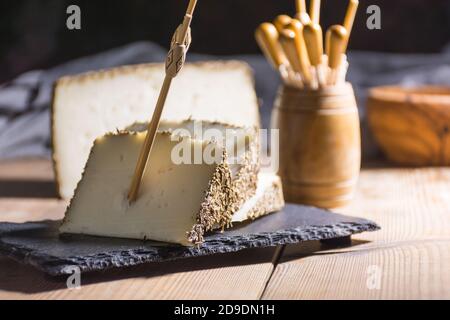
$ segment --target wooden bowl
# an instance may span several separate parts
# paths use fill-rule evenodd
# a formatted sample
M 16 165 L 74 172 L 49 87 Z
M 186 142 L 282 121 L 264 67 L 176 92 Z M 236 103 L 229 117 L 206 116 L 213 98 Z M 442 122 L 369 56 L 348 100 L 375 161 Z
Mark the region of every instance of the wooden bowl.
M 376 141 L 389 159 L 398 164 L 414 166 L 450 166 L 450 87 L 429 86 L 410 88 L 391 86 L 389 87 L 378 87 L 370 90 L 367 107 L 369 125 Z

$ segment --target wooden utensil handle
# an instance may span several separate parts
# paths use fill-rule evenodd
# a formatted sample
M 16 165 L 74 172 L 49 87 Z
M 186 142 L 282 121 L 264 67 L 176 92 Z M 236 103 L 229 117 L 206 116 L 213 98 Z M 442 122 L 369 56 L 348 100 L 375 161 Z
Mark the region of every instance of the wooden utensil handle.
M 265 22 L 261 24 L 257 29 L 255 33 L 255 37 L 259 46 L 266 57 L 272 65 L 274 69 L 279 70 L 280 66 L 288 64 L 287 60 L 278 41 L 279 36 L 278 32 L 273 24 Z
M 349 36 L 352 30 L 356 14 L 359 3 L 359 1 L 357 0 L 350 0 L 349 3 L 344 21 L 343 25 L 346 29 Z

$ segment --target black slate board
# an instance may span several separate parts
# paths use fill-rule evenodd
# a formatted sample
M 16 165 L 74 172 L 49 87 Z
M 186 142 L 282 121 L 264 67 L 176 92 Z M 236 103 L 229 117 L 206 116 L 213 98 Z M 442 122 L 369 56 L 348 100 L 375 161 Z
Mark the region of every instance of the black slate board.
M 350 217 L 311 207 L 289 204 L 280 212 L 266 216 L 250 223 L 241 223 L 222 233 L 212 233 L 205 237 L 205 242 L 199 247 L 186 247 L 158 242 L 74 235 L 60 237 L 58 231 L 59 221 L 45 221 L 19 224 L 9 223 L 0 223 L 0 254 L 14 259 L 20 262 L 32 265 L 50 275 L 57 276 L 73 273 L 73 266 L 79 267 L 81 272 L 94 271 L 131 266 L 151 262 L 159 262 L 220 253 L 234 252 L 249 248 L 274 246 L 316 240 L 326 240 L 347 237 L 356 233 L 379 230 L 379 226 L 375 223 L 364 219 Z

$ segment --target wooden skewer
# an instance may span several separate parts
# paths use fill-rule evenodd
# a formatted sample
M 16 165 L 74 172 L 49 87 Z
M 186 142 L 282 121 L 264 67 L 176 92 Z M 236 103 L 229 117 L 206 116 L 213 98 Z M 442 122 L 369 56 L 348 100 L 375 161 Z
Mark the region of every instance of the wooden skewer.
M 335 69 L 339 66 L 342 61 L 342 56 L 346 38 L 347 38 L 347 30 L 343 26 L 339 25 L 332 25 L 328 30 L 326 34 L 326 53 L 328 56 L 328 64 L 330 68 Z
M 321 4 L 321 0 L 311 0 L 310 9 L 310 15 L 311 21 L 315 24 L 319 24 L 320 20 L 320 14 Z
M 174 37 L 176 42 L 170 49 L 166 62 L 166 74 L 154 112 L 151 121 L 148 126 L 147 134 L 138 159 L 130 188 L 128 194 L 128 200 L 130 204 L 136 200 L 137 198 L 143 175 L 145 171 L 150 153 L 153 145 L 161 116 L 170 87 L 173 78 L 175 78 L 184 65 L 185 58 L 189 44 L 186 47 L 186 41 L 188 37 L 190 26 L 197 1 L 198 0 L 190 0 L 182 25 L 177 30 Z
M 314 67 L 318 84 L 320 86 L 322 86 L 326 83 L 322 77 L 321 68 L 323 56 L 323 41 L 322 30 L 319 24 L 315 23 L 311 23 L 303 27 L 303 34 L 307 48 L 309 59 L 312 66 Z
M 344 51 L 346 51 L 353 26 L 356 15 L 357 9 L 359 4 L 359 0 L 350 0 L 347 10 L 343 25 L 344 27 L 347 31 L 347 39 Z
M 195 9 L 195 8 L 197 1 L 190 1 L 188 5 L 187 14 L 192 16 Z
M 287 27 L 288 30 L 294 31 L 295 43 L 295 47 L 297 59 L 299 64 L 300 72 L 303 81 L 306 86 L 311 86 L 312 82 L 312 77 L 310 68 L 311 66 L 305 42 L 303 35 L 303 26 L 301 22 L 297 19 L 293 19 Z
M 306 25 L 310 23 L 311 21 L 309 14 L 305 12 L 300 12 L 302 13 L 298 13 L 295 15 L 295 19 L 300 21 L 303 24 L 301 25 Z
M 267 22 L 261 24 L 257 29 L 255 33 L 255 37 L 259 46 L 266 58 L 271 64 L 275 70 L 279 71 L 284 80 L 285 80 L 287 76 L 286 72 L 286 66 L 289 64 L 285 55 L 278 41 L 279 39 L 279 34 L 276 28 L 273 24 Z
M 328 80 L 328 85 L 332 85 L 336 84 L 337 72 L 342 62 L 342 56 L 343 56 L 348 36 L 347 31 L 343 26 L 339 25 L 333 25 L 327 30 L 326 37 L 326 53 L 328 57 L 328 65 L 331 70 Z
M 296 0 L 296 8 L 297 14 L 296 12 L 295 18 L 300 21 L 303 25 L 305 25 L 311 22 L 311 20 L 309 14 L 308 15 L 307 10 L 305 0 Z
M 276 17 L 273 23 L 276 28 L 276 30 L 279 32 L 277 33 L 281 33 L 287 25 L 291 22 L 292 18 L 287 15 L 280 15 Z
M 287 83 L 295 85 L 296 81 L 296 76 L 295 71 L 293 67 L 289 62 L 289 59 L 286 58 L 287 63 L 283 66 L 283 70 L 280 70 L 285 81 Z M 273 23 L 279 35 L 282 32 L 291 21 L 292 19 L 290 16 L 286 15 L 280 15 L 275 18 L 275 19 Z M 282 53 L 286 56 L 286 55 L 282 49 Z
M 289 29 L 284 29 L 280 34 L 279 41 L 284 52 L 288 60 L 293 71 L 294 71 L 295 85 L 301 87 L 303 86 L 301 79 L 299 77 L 301 73 L 302 69 L 300 63 L 297 51 L 295 40 L 295 32 Z
M 297 72 L 301 72 L 298 59 L 296 54 L 295 41 L 295 36 L 294 32 L 288 29 L 283 29 L 279 36 L 279 41 L 284 52 L 290 64 L 296 73 Z
M 359 1 L 357 0 L 350 0 L 347 10 L 343 25 L 347 31 L 348 35 L 349 36 L 350 36 L 353 26 L 356 15 L 357 10 L 359 3 Z
M 297 13 L 306 12 L 306 1 L 304 0 L 296 0 L 296 9 Z
M 180 36 L 182 25 L 182 23 L 176 30 L 172 38 L 170 47 L 172 47 L 178 43 L 181 43 L 179 38 Z M 188 50 L 191 42 L 192 40 L 190 29 L 189 27 L 188 32 L 188 33 L 184 43 L 186 47 L 186 50 Z

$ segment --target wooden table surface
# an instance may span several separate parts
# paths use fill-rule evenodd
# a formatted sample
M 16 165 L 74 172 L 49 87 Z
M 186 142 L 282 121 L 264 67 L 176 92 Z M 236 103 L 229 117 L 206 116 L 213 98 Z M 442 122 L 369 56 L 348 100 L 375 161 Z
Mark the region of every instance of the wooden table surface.
M 29 267 L 5 258 L 0 258 L 0 299 L 381 299 L 450 299 L 450 168 L 434 168 L 412 169 L 374 167 L 362 170 L 356 197 L 352 204 L 338 212 L 372 219 L 381 225 L 382 231 L 355 235 L 351 247 L 332 249 L 323 247 L 317 242 L 263 249 L 257 249 L 236 253 L 211 256 L 167 263 L 154 263 L 123 270 L 82 275 L 80 290 L 67 290 L 64 279 L 54 280 Z M 48 219 L 59 219 L 63 217 L 66 203 L 56 199 L 50 161 L 41 159 L 0 162 L 0 221 L 19 222 Z

